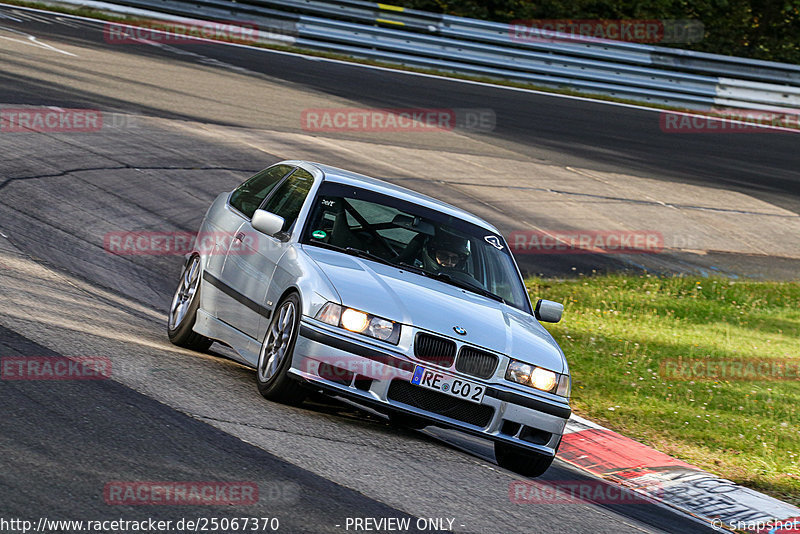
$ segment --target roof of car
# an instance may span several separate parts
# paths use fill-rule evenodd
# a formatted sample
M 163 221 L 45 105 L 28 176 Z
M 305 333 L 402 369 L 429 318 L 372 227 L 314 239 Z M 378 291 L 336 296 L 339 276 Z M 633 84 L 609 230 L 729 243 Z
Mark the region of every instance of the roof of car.
M 498 234 L 500 233 L 494 226 L 471 213 L 439 200 L 412 190 L 361 174 L 328 165 L 312 162 L 293 161 L 294 164 L 305 163 L 315 167 L 323 173 L 325 181 L 329 181 L 362 187 L 430 208 L 467 221 L 487 229 Z

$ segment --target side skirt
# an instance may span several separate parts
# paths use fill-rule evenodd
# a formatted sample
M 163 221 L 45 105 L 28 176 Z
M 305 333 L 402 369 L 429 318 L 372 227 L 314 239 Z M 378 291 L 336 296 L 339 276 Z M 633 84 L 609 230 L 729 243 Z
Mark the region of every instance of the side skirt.
M 202 309 L 198 309 L 195 324 L 192 330 L 212 339 L 220 341 L 230 346 L 237 352 L 240 362 L 255 368 L 257 366 L 258 356 L 262 344 L 253 338 L 222 321 L 212 316 L 207 312 Z

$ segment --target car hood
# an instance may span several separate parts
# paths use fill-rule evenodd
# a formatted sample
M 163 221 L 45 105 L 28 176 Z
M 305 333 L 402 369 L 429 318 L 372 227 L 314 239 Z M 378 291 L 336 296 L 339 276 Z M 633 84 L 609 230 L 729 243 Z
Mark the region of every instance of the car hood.
M 303 246 L 303 250 L 316 262 L 332 283 L 346 306 L 482 347 L 558 372 L 565 372 L 566 367 L 562 351 L 552 337 L 533 316 L 516 308 L 446 283 L 399 268 L 314 246 Z M 454 329 L 457 325 L 468 332 L 463 336 L 456 335 Z

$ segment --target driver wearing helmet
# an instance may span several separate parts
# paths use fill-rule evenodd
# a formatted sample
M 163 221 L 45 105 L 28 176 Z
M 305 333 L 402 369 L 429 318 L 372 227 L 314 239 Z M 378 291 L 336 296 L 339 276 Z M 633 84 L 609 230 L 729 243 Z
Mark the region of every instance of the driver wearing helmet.
M 449 269 L 464 270 L 465 263 L 470 253 L 469 241 L 465 238 L 440 230 L 439 233 L 428 241 L 423 249 L 422 254 L 424 267 L 429 270 L 436 271 L 440 271 L 444 269 Z

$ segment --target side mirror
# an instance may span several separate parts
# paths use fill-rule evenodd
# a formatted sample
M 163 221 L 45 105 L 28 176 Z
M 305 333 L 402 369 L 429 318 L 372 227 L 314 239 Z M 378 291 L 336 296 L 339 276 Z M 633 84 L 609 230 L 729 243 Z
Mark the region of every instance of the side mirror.
M 534 313 L 535 316 L 539 321 L 553 323 L 557 323 L 561 320 L 564 308 L 562 304 L 549 300 L 539 299 L 537 302 Z
M 284 218 L 265 210 L 257 209 L 252 216 L 251 224 L 255 230 L 271 236 L 281 231 L 284 223 Z

